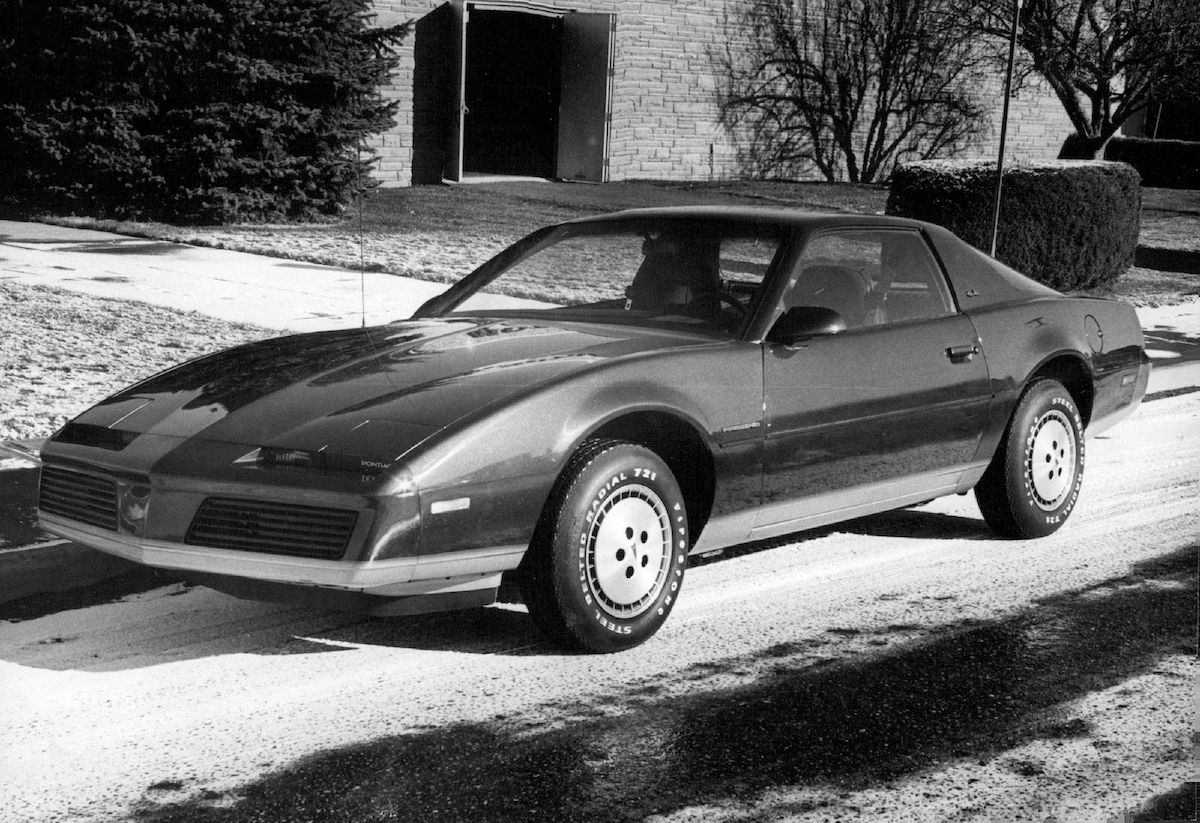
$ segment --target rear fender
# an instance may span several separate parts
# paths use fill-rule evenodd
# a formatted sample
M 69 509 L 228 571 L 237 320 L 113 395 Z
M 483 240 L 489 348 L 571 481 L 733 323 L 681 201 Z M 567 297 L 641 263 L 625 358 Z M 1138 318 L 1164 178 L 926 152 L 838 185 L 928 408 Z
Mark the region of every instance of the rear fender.
M 993 400 L 975 459 L 976 463 L 989 461 L 997 448 L 1022 392 L 1039 373 L 1067 359 L 1077 363 L 1087 377 L 1077 387 L 1091 383 L 1091 367 L 1082 312 L 1065 299 L 1053 297 L 991 307 L 973 312 L 970 316 L 980 337 L 987 360 Z

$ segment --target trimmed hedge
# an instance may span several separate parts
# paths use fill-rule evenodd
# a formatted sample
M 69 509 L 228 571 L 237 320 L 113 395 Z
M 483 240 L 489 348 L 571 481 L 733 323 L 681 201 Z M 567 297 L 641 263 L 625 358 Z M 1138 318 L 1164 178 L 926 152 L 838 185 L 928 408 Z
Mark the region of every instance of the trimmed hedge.
M 1140 173 L 1143 186 L 1183 189 L 1200 189 L 1200 142 L 1177 140 L 1161 140 L 1115 136 L 1108 141 L 1104 153 L 1104 160 L 1124 162 L 1133 166 Z
M 996 258 L 1009 266 L 1053 288 L 1066 291 L 1112 283 L 1132 264 L 1139 233 L 1141 196 L 1139 175 L 1132 167 L 1118 162 L 1061 160 L 1034 164 L 1020 164 L 1005 169 Z M 996 172 L 995 162 L 939 160 L 908 163 L 894 170 L 886 213 L 923 220 L 944 226 L 978 249 L 990 252 Z
M 307 218 L 336 213 L 370 185 L 371 154 L 359 148 L 390 125 L 397 104 L 384 99 L 380 90 L 398 61 L 393 51 L 408 27 L 372 28 L 370 0 L 190 0 L 186 3 L 151 0 L 28 0 L 0 5 L 0 193 L 0 199 L 20 206 L 112 216 L 195 222 Z

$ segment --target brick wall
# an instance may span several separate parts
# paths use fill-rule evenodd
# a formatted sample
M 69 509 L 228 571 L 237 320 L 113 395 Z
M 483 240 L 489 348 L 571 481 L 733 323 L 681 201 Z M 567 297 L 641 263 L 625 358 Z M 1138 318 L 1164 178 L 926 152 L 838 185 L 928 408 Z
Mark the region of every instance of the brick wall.
M 576 11 L 616 13 L 616 35 L 609 154 L 609 179 L 705 179 L 738 176 L 736 153 L 718 122 L 715 95 L 718 80 L 709 52 L 724 41 L 723 0 L 647 0 L 619 3 L 614 0 L 579 0 L 562 6 Z M 377 175 L 384 185 L 395 186 L 440 179 L 447 115 L 444 33 L 448 30 L 448 9 L 439 0 L 374 0 L 378 25 L 390 25 L 412 19 L 416 27 L 403 46 L 400 65 L 385 93 L 399 102 L 396 128 L 377 138 L 373 146 L 380 156 Z M 1045 88 L 1032 87 L 1023 91 L 1010 109 L 1009 158 L 1040 159 L 1055 156 L 1070 127 L 1057 101 Z M 990 92 L 996 101 L 988 133 L 962 156 L 994 156 L 998 139 L 1002 81 L 998 76 Z
M 1010 102 L 1009 119 L 1006 143 L 1006 162 L 1037 161 L 1056 158 L 1066 137 L 1074 130 L 1057 97 L 1044 81 L 1030 79 Z M 997 156 L 1003 103 L 1003 77 L 998 70 L 989 83 L 987 94 L 995 101 L 989 114 L 986 135 L 960 156 L 964 158 L 978 158 L 993 159 Z
M 705 179 L 735 174 L 734 152 L 718 122 L 715 95 L 717 81 L 708 50 L 722 39 L 721 2 L 694 0 L 687 2 L 621 3 L 617 18 L 610 152 L 610 179 Z

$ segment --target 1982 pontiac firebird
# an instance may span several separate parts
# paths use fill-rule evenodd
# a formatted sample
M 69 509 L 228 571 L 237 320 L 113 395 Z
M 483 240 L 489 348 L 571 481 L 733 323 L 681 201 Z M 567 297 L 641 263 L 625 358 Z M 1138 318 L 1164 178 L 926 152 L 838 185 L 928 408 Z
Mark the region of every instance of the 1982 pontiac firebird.
M 492 603 L 503 573 L 515 573 L 532 618 L 552 639 L 586 651 L 612 651 L 642 643 L 662 625 L 679 598 L 689 555 L 974 490 L 983 516 L 1001 536 L 1038 537 L 1059 529 L 1077 503 L 1084 465 L 1084 439 L 1130 413 L 1145 393 L 1149 367 L 1134 310 L 1118 301 L 1066 297 L 1003 266 L 936 226 L 895 218 L 733 208 L 635 210 L 544 228 L 507 249 L 403 321 L 384 326 L 300 335 L 254 343 L 192 361 L 124 390 L 69 422 L 44 446 L 39 511 L 46 530 L 238 596 L 398 614 L 477 606 Z

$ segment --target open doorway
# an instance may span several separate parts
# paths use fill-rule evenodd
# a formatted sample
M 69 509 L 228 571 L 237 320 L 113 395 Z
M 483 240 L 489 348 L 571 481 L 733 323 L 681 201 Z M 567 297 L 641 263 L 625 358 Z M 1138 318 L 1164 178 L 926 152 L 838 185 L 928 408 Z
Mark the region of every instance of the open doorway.
M 548 177 L 555 175 L 556 146 L 559 118 L 562 21 L 559 17 L 508 11 L 475 10 L 467 27 L 463 172 Z
M 571 12 L 532 2 L 467 2 L 455 0 L 449 4 L 452 19 L 447 77 L 451 104 L 445 132 L 446 143 L 443 177 L 456 181 L 472 173 L 546 177 L 601 182 L 607 178 L 608 129 L 612 74 L 614 15 Z

